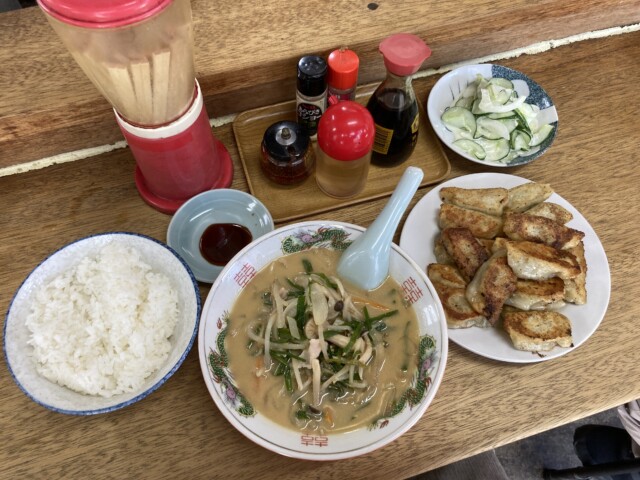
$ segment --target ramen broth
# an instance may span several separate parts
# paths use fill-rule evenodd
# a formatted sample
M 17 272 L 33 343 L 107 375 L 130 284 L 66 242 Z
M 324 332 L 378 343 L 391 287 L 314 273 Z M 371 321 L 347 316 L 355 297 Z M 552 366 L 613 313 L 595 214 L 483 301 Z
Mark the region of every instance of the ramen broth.
M 229 327 L 225 342 L 231 375 L 240 391 L 260 414 L 286 427 L 319 434 L 343 432 L 365 427 L 389 415 L 411 383 L 417 369 L 419 334 L 416 312 L 404 301 L 401 287 L 390 277 L 377 289 L 367 292 L 343 282 L 344 301 L 330 298 L 341 288 L 331 289 L 339 282 L 336 271 L 339 252 L 321 248 L 317 248 L 282 257 L 261 270 L 240 293 L 229 315 Z M 303 329 L 292 325 L 294 307 L 286 309 L 290 330 L 268 326 L 276 308 L 292 300 L 298 309 L 305 301 L 290 297 L 306 288 L 306 311 Z M 317 303 L 318 290 L 324 291 L 329 299 L 328 320 L 320 327 L 314 324 L 315 312 L 308 303 L 312 299 Z M 320 383 L 312 379 L 316 373 L 314 369 L 321 365 Z M 318 336 L 319 327 L 326 337 L 322 340 L 309 340 Z M 306 349 L 292 348 L 298 344 L 312 345 Z M 265 344 L 270 345 L 269 355 L 265 355 Z M 297 333 L 300 339 L 289 338 Z M 282 297 L 275 301 L 274 293 Z M 297 310 L 298 324 L 302 326 Z M 309 276 L 311 266 L 314 273 Z

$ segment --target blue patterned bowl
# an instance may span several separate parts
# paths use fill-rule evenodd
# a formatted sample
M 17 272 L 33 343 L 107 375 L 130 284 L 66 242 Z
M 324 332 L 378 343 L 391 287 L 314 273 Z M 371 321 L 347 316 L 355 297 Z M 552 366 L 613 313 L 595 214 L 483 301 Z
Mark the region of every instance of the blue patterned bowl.
M 558 126 L 558 119 L 556 109 L 551 99 L 544 89 L 525 74 L 507 67 L 493 64 L 466 65 L 455 69 L 441 77 L 431 90 L 427 103 L 427 112 L 430 122 L 441 141 L 448 147 L 464 158 L 477 163 L 498 167 L 513 167 L 529 163 L 538 158 L 547 151 L 556 137 Z M 552 133 L 544 140 L 537 151 L 529 155 L 517 157 L 507 163 L 482 161 L 453 145 L 454 137 L 453 133 L 447 129 L 441 119 L 443 113 L 469 84 L 476 79 L 476 74 L 480 74 L 487 78 L 498 77 L 513 81 L 517 94 L 527 96 L 526 103 L 533 104 L 540 108 L 544 123 L 551 123 L 554 127 Z
M 155 239 L 135 233 L 123 232 L 109 232 L 79 239 L 54 252 L 32 271 L 16 292 L 7 312 L 4 329 L 4 348 L 6 361 L 12 377 L 23 392 L 31 399 L 42 406 L 60 413 L 76 415 L 90 415 L 110 412 L 130 405 L 143 399 L 163 385 L 180 367 L 194 343 L 201 309 L 201 299 L 198 285 L 188 266 L 172 249 Z M 178 295 L 178 322 L 170 339 L 171 351 L 161 367 L 146 378 L 140 389 L 110 397 L 95 396 L 82 394 L 52 382 L 38 374 L 29 343 L 31 335 L 25 323 L 37 291 L 63 272 L 78 265 L 83 257 L 96 255 L 106 245 L 113 242 L 134 248 L 139 252 L 143 261 L 152 267 L 153 271 L 167 275 Z
M 213 284 L 203 308 L 198 337 L 199 358 L 205 383 L 218 408 L 232 425 L 248 438 L 265 448 L 286 456 L 312 460 L 336 460 L 364 454 L 383 446 L 397 438 L 418 422 L 435 395 L 443 376 L 448 352 L 447 327 L 441 303 L 423 269 L 394 243 L 390 263 L 390 274 L 402 288 L 405 300 L 414 306 L 418 318 L 421 349 L 417 372 L 402 402 L 397 405 L 390 417 L 378 419 L 366 427 L 344 433 L 328 434 L 307 434 L 280 426 L 267 418 L 255 409 L 238 388 L 228 367 L 224 338 L 234 322 L 229 314 L 238 295 L 256 273 L 273 261 L 288 254 L 313 248 L 326 248 L 342 251 L 365 230 L 361 227 L 339 222 L 310 221 L 284 226 L 259 238 L 239 252 L 224 269 Z

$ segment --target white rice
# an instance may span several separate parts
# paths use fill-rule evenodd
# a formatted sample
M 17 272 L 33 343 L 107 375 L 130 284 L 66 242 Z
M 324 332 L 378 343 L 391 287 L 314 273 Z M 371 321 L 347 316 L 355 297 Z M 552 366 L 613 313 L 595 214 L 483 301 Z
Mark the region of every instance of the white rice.
M 38 372 L 49 380 L 81 393 L 107 397 L 139 389 L 147 377 L 159 369 L 169 354 L 171 348 L 170 339 L 178 319 L 177 294 L 166 275 L 152 272 L 151 267 L 141 260 L 140 253 L 134 248 L 115 243 L 104 246 L 95 258 L 83 258 L 77 267 L 60 275 L 36 292 L 34 305 L 25 323 L 31 333 L 30 343 Z

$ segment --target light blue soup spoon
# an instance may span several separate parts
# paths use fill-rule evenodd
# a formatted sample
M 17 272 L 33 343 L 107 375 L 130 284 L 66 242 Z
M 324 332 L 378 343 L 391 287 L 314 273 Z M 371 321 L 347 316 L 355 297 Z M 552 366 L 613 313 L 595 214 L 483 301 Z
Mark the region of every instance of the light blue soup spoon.
M 381 285 L 388 275 L 392 240 L 400 220 L 421 182 L 424 174 L 420 168 L 410 166 L 404 172 L 390 199 L 379 215 L 364 233 L 357 238 L 344 252 L 339 259 L 337 271 L 339 276 L 356 286 L 366 290 L 373 290 Z

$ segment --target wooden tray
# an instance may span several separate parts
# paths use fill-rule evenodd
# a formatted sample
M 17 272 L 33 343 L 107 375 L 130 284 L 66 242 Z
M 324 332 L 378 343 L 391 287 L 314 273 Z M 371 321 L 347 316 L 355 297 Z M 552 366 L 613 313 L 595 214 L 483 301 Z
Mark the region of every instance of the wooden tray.
M 422 168 L 424 176 L 421 186 L 437 183 L 447 177 L 450 171 L 449 161 L 429 122 L 425 112 L 420 104 L 420 121 L 418 142 L 411 156 L 403 163 L 397 166 L 388 168 L 371 165 L 365 189 L 357 196 L 346 199 L 338 199 L 327 196 L 319 189 L 313 175 L 301 183 L 293 186 L 280 185 L 265 178 L 260 165 L 260 147 L 264 133 L 271 124 L 285 120 L 295 121 L 295 100 L 243 112 L 236 117 L 233 123 L 233 129 L 243 168 L 247 179 L 250 192 L 264 203 L 271 213 L 275 223 L 295 220 L 311 214 L 325 213 L 346 206 L 391 195 L 406 167 L 410 165 Z M 357 100 L 364 105 L 376 86 L 366 86 L 357 92 Z

